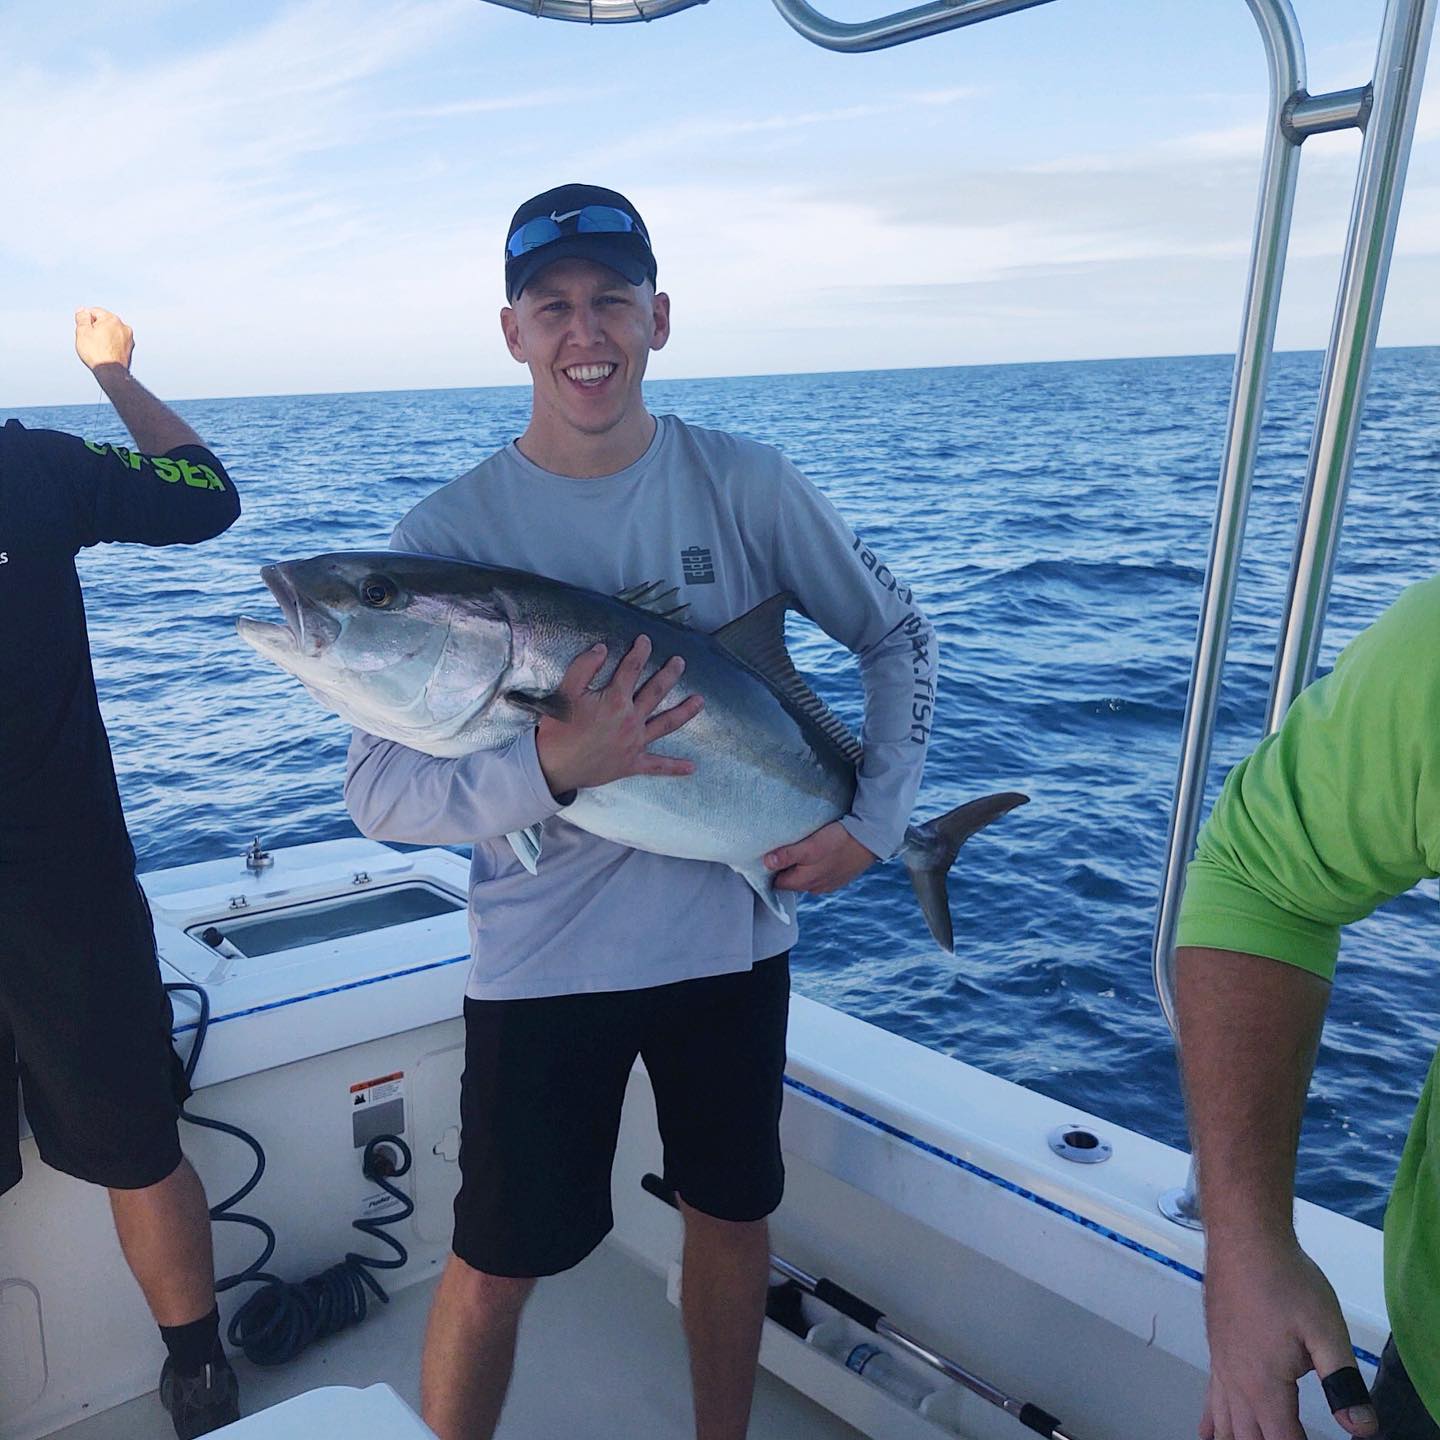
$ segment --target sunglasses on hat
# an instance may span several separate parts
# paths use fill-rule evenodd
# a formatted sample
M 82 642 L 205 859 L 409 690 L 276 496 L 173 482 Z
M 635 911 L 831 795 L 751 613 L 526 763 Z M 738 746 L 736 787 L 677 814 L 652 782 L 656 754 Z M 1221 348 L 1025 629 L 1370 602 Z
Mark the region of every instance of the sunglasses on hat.
M 648 248 L 649 242 L 644 230 L 632 216 L 616 208 L 602 205 L 586 205 L 576 210 L 536 217 L 517 228 L 507 241 L 506 253 L 512 259 L 551 243 L 567 234 L 637 234 Z

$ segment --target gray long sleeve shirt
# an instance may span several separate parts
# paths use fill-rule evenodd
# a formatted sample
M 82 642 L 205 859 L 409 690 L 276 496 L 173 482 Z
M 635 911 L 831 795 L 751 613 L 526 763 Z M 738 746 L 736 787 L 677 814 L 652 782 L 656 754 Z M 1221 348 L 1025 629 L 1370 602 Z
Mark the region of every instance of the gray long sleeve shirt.
M 933 713 L 936 650 L 933 632 L 902 585 L 788 461 L 769 446 L 663 416 L 647 453 L 620 473 L 593 479 L 562 478 L 533 464 L 512 444 L 413 507 L 391 536 L 394 549 L 524 569 L 610 594 L 658 578 L 680 586 L 692 627 L 715 631 L 781 590 L 789 590 L 822 629 L 859 656 L 865 693 L 864 758 L 852 812 L 841 821 L 855 838 L 883 859 L 899 849 L 921 777 Z M 350 750 L 345 799 L 356 824 L 370 837 L 408 842 L 473 845 L 470 912 L 473 962 L 466 993 L 480 1000 L 639 988 L 743 969 L 792 945 L 797 929 L 773 916 L 741 877 L 722 865 L 631 850 L 568 825 L 541 772 L 533 731 L 504 749 L 438 759 L 356 730 Z M 542 820 L 545 832 L 537 876 L 524 871 L 503 836 Z

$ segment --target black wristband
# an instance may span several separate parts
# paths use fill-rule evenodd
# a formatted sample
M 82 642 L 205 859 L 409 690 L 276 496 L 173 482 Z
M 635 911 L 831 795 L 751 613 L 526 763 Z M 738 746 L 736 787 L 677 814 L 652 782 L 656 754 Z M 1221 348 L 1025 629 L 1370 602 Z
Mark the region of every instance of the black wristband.
M 1322 1378 L 1322 1387 L 1332 1413 L 1360 1406 L 1372 1405 L 1371 1396 L 1358 1367 L 1352 1365 L 1341 1368 Z

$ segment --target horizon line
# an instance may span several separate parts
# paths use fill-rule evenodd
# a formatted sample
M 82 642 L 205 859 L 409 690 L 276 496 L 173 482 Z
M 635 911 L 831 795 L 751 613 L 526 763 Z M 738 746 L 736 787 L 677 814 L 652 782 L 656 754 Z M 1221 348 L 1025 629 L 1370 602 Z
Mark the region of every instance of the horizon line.
M 696 383 L 743 380 L 837 376 L 1058 365 L 1094 365 L 1166 360 L 1235 359 L 1233 351 L 1079 357 L 1064 359 L 981 361 L 954 364 L 874 367 L 868 366 L 823 371 L 805 370 L 745 372 L 720 375 L 699 375 L 647 377 L 645 384 Z M 423 386 L 393 386 L 338 391 L 250 392 L 222 395 L 170 397 L 163 404 L 206 404 L 255 399 L 334 398 L 356 396 L 523 390 L 530 389 L 528 380 L 507 384 Z M 0 415 L 11 415 L 23 410 L 89 409 L 111 403 L 102 394 L 97 400 L 0 406 Z M 1375 346 L 1375 352 L 1440 349 L 1440 342 L 1425 344 Z M 1324 355 L 1324 348 L 1275 349 L 1271 355 Z

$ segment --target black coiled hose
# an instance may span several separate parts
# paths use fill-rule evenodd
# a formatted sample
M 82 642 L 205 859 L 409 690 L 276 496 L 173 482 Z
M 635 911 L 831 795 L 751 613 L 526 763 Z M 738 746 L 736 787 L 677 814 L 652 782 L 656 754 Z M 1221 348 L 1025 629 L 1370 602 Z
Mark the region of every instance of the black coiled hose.
M 370 1139 L 362 1154 L 362 1172 L 403 1206 L 390 1216 L 352 1221 L 353 1228 L 387 1246 L 394 1253 L 379 1257 L 348 1252 L 340 1262 L 295 1285 L 264 1270 L 276 1249 L 276 1232 L 263 1220 L 231 1209 L 252 1192 L 265 1173 L 266 1159 L 260 1141 L 236 1125 L 190 1113 L 183 1105 L 180 1116 L 193 1125 L 230 1135 L 246 1144 L 254 1154 L 255 1170 L 239 1189 L 209 1209 L 211 1221 L 234 1223 L 255 1229 L 263 1238 L 263 1250 L 248 1266 L 216 1281 L 216 1295 L 248 1282 L 262 1286 L 234 1314 L 227 1329 L 228 1342 L 258 1366 L 277 1366 L 295 1358 L 311 1343 L 365 1320 L 371 1295 L 386 1304 L 390 1297 L 371 1271 L 400 1269 L 408 1262 L 408 1253 L 400 1241 L 383 1230 L 413 1215 L 414 1202 L 390 1181 L 409 1172 L 413 1159 L 409 1146 L 397 1135 L 380 1135 Z M 210 1021 L 209 994 L 200 986 L 188 983 L 166 984 L 166 994 L 181 991 L 196 995 L 199 1007 L 195 1041 L 184 1067 L 187 1084 L 194 1076 Z M 395 1164 L 383 1146 L 394 1146 L 401 1163 Z
M 229 1341 L 257 1365 L 276 1366 L 292 1360 L 312 1342 L 365 1320 L 371 1294 L 382 1303 L 388 1303 L 388 1293 L 370 1271 L 398 1269 L 406 1263 L 409 1255 L 399 1240 L 385 1233 L 381 1227 L 396 1224 L 413 1214 L 414 1204 L 386 1175 L 402 1176 L 410 1170 L 413 1158 L 407 1144 L 397 1136 L 378 1136 L 368 1141 L 361 1160 L 365 1175 L 402 1204 L 402 1210 L 383 1218 L 352 1221 L 353 1227 L 387 1245 L 394 1253 L 380 1258 L 349 1251 L 341 1261 L 295 1285 L 263 1272 L 254 1265 L 216 1285 L 217 1291 L 250 1279 L 262 1285 L 233 1315 L 226 1333 Z M 390 1171 L 382 1145 L 397 1147 L 401 1162 Z M 212 1217 L 257 1224 L 253 1218 L 212 1213 Z

